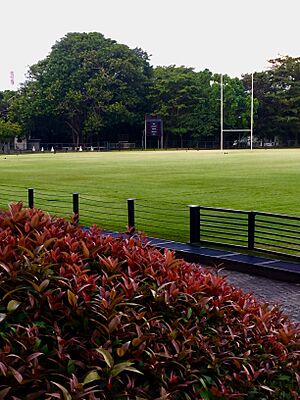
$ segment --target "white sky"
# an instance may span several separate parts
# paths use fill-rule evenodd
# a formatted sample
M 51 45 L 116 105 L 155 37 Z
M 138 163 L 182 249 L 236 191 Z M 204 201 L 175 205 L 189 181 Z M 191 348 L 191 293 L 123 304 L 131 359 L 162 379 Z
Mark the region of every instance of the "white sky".
M 25 74 L 29 66 L 46 57 L 54 43 L 69 32 L 87 32 L 96 31 L 121 43 L 127 44 L 130 48 L 140 47 L 151 55 L 151 65 L 183 65 L 193 67 L 197 70 L 209 69 L 213 72 L 227 73 L 231 76 L 239 76 L 243 73 L 265 70 L 268 66 L 267 60 L 281 55 L 300 56 L 300 0 L 77 0 L 0 0 L 0 90 L 17 88 L 20 82 L 25 81 Z M 10 84 L 10 70 L 15 72 L 15 87 Z

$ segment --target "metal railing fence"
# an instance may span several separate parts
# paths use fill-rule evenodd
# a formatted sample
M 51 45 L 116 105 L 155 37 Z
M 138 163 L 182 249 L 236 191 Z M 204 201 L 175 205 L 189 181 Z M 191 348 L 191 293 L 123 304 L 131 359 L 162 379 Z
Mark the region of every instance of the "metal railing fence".
M 137 231 L 146 236 L 196 244 L 217 246 L 222 245 L 240 248 L 250 252 L 255 251 L 260 251 L 289 256 L 300 259 L 300 217 L 263 212 L 238 210 L 191 205 L 187 206 L 183 204 L 165 200 L 149 201 L 145 199 L 122 198 L 115 196 L 109 197 L 66 192 L 62 190 L 56 190 L 55 193 L 46 190 L 4 185 L 0 185 L 0 208 L 6 208 L 9 203 L 20 201 L 26 206 L 31 208 L 36 207 L 44 210 L 52 215 L 68 218 L 75 215 L 77 222 L 84 226 L 90 226 L 95 224 L 106 230 L 111 230 L 119 232 L 131 232 Z
M 190 241 L 193 243 L 207 243 L 233 246 L 251 251 L 262 251 L 277 254 L 281 254 L 289 255 L 300 258 L 300 217 L 281 214 L 276 214 L 264 212 L 237 210 L 218 208 L 199 206 L 190 206 L 190 219 L 197 222 L 193 224 L 191 221 Z

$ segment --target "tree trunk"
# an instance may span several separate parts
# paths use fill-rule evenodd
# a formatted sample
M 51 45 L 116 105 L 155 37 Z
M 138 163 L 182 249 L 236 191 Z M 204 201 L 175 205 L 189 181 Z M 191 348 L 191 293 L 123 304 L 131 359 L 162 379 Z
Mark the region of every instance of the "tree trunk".
M 73 145 L 76 147 L 79 147 L 81 135 L 80 132 L 80 126 L 76 118 L 77 117 L 72 117 L 71 122 L 70 121 L 66 121 L 67 125 L 71 128 L 72 134 Z
M 167 149 L 168 147 L 168 132 L 164 132 L 164 148 Z

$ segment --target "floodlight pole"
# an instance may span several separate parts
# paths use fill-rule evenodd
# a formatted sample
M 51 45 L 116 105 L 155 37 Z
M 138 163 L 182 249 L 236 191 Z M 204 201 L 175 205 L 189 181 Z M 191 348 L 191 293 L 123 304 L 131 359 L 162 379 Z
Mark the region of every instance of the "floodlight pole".
M 220 78 L 220 126 L 220 149 L 222 152 L 223 148 L 223 121 L 224 117 L 223 116 L 223 76 L 221 73 Z
M 251 84 L 251 119 L 250 134 L 250 138 L 251 152 L 253 149 L 253 121 L 254 103 L 254 75 L 252 71 Z

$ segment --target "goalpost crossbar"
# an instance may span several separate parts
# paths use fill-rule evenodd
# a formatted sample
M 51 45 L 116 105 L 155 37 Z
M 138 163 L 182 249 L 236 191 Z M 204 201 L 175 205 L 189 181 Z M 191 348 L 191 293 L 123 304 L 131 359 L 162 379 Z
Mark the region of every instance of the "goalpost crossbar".
M 223 129 L 223 132 L 247 132 L 245 131 L 251 132 L 251 129 Z

